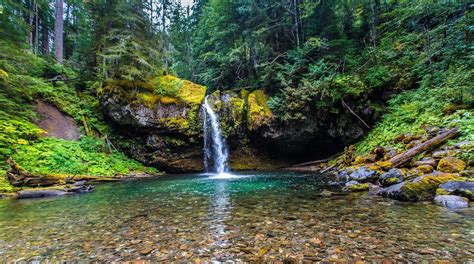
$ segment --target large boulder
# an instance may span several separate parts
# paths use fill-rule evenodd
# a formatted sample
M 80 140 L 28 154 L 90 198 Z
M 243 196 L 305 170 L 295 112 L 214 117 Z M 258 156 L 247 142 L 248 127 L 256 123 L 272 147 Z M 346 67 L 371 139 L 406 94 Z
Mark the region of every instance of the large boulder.
M 467 198 L 471 200 L 474 200 L 474 182 L 453 181 L 449 181 L 440 185 L 438 191 L 437 189 L 437 193 L 446 194 L 450 194 L 462 196 Z
M 351 181 L 355 181 L 364 183 L 369 182 L 376 182 L 379 176 L 379 172 L 375 170 L 373 170 L 364 166 L 360 166 L 362 167 L 354 168 L 348 168 L 339 173 L 339 178 L 342 180 Z
M 452 195 L 437 195 L 434 199 L 435 204 L 446 207 L 450 209 L 458 209 L 465 208 L 469 207 L 468 199 L 467 199 L 463 197 Z
M 382 189 L 376 194 L 390 198 L 403 201 L 411 201 L 430 200 L 435 196 L 438 186 L 446 182 L 452 181 L 458 179 L 457 175 L 447 173 L 437 172 L 422 176 L 421 176 L 409 181 L 405 181 Z
M 405 180 L 404 174 L 401 169 L 398 169 L 394 168 L 392 169 L 391 169 L 387 172 L 382 174 L 379 178 L 378 180 L 380 184 L 381 185 L 385 187 L 395 184 L 397 184 Z

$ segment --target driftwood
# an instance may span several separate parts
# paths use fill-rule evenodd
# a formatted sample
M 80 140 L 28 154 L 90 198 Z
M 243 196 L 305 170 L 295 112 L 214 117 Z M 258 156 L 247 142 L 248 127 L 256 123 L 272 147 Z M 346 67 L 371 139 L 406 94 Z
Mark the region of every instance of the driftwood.
M 45 175 L 40 175 L 28 172 L 19 165 L 11 158 L 6 161 L 10 165 L 10 169 L 6 173 L 7 178 L 11 185 L 18 187 L 22 186 L 37 187 L 46 187 L 56 185 L 61 183 L 62 179 L 53 176 Z
M 295 167 L 302 167 L 316 165 L 327 162 L 342 154 L 343 153 L 337 153 L 327 158 L 319 160 L 311 161 L 303 163 L 298 164 L 291 166 L 292 168 Z
M 411 161 L 415 156 L 421 153 L 435 148 L 443 143 L 449 139 L 454 137 L 459 131 L 459 127 L 454 127 L 456 128 L 451 129 L 439 134 L 431 139 L 424 142 L 388 160 L 391 166 L 396 167 L 400 167 Z

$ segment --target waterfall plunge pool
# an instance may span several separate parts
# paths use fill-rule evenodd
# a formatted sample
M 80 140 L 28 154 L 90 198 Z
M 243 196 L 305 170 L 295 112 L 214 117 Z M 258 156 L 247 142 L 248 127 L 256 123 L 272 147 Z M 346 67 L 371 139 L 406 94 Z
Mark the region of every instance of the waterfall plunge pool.
M 307 175 L 284 172 L 243 172 L 226 179 L 215 178 L 213 174 L 173 175 L 155 179 L 147 179 L 101 184 L 91 194 L 32 200 L 2 199 L 0 205 L 0 259 L 8 261 L 23 260 L 50 260 L 121 261 L 143 259 L 168 262 L 175 261 L 224 261 L 228 260 L 262 262 L 277 260 L 313 261 L 324 260 L 336 261 L 375 260 L 450 260 L 460 261 L 473 260 L 474 250 L 474 211 L 470 208 L 460 211 L 452 211 L 427 203 L 402 203 L 365 194 L 352 194 L 325 198 L 318 195 L 322 190 L 330 188 L 325 177 L 318 175 Z

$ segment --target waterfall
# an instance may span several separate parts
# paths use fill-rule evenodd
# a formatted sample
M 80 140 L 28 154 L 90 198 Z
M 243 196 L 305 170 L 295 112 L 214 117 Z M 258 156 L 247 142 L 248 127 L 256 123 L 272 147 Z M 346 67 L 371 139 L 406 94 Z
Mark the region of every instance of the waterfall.
M 218 117 L 208 102 L 208 96 L 205 96 L 203 107 L 204 111 L 204 164 L 206 172 L 214 172 L 220 174 L 222 174 L 228 171 L 228 151 L 219 126 L 219 121 Z

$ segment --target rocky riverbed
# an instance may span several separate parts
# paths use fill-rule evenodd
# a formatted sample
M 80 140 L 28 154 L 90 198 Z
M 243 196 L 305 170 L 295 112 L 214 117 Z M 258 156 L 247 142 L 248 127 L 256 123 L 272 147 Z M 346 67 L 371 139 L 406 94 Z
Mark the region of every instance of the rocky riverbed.
M 200 263 L 214 261 L 260 262 L 361 261 L 471 261 L 474 254 L 472 222 L 474 218 L 472 207 L 453 211 L 430 203 L 408 203 L 362 193 L 351 193 L 341 196 L 341 189 L 333 187 L 327 177 L 315 174 L 273 173 L 245 173 L 230 179 L 217 179 L 204 175 L 186 175 L 112 183 L 99 185 L 93 193 L 87 195 L 31 200 L 0 199 L 0 258 L 8 261 L 23 260 L 117 261 L 144 260 L 171 262 L 191 262 Z M 334 195 L 320 195 L 331 191 Z

